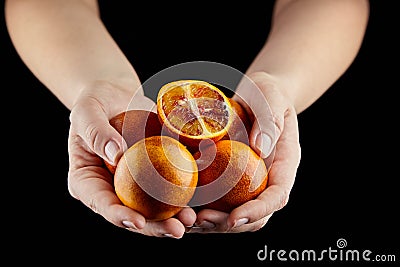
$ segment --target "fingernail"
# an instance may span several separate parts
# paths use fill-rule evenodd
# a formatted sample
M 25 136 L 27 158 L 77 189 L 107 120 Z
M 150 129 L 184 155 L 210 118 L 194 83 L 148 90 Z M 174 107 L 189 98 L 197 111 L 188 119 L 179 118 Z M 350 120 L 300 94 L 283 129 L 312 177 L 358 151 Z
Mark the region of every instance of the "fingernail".
M 209 229 L 215 228 L 215 224 L 206 220 L 205 220 L 200 223 L 195 225 L 197 226 L 197 227 Z
M 260 151 L 261 157 L 264 158 L 268 157 L 272 149 L 271 147 L 272 145 L 272 141 L 270 137 L 267 134 L 261 133 L 257 136 L 256 141 L 256 146 Z
M 247 218 L 242 218 L 238 220 L 235 222 L 234 228 L 235 227 L 239 227 L 247 223 L 248 223 L 249 219 Z
M 136 226 L 131 222 L 129 221 L 122 221 L 122 224 L 127 228 L 128 228 L 132 229 L 137 230 Z
M 106 144 L 105 149 L 105 153 L 110 163 L 114 163 L 118 152 L 119 152 L 119 147 L 116 143 L 116 142 L 111 140 Z
M 168 233 L 164 233 L 163 236 L 171 238 L 179 239 L 180 237 L 173 236 L 173 235 Z

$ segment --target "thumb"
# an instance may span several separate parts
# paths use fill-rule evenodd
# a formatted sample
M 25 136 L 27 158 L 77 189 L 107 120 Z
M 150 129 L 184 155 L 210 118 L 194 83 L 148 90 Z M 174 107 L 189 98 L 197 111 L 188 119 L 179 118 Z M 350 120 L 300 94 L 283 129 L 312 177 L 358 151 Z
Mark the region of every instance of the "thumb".
M 279 137 L 280 131 L 279 125 L 281 125 L 277 119 L 277 117 L 273 115 L 272 110 L 267 101 L 264 95 L 259 91 L 254 90 L 253 93 L 258 95 L 257 97 L 253 96 L 245 100 L 239 97 L 238 93 L 233 98 L 245 107 L 246 111 L 251 117 L 253 122 L 251 130 L 249 136 L 249 143 L 252 148 L 263 158 L 267 158 L 272 152 L 276 144 Z
M 262 158 L 267 158 L 272 152 L 276 144 L 278 137 L 277 131 L 274 123 L 270 120 L 263 118 L 263 116 L 255 116 L 256 119 L 251 130 L 249 139 L 250 145 Z
M 85 142 L 91 150 L 110 164 L 115 166 L 121 156 L 127 147 L 126 143 L 118 131 L 110 125 L 109 120 L 103 109 L 96 102 L 92 103 L 88 101 L 84 101 L 84 103 L 77 103 L 71 111 L 70 118 L 71 125 L 75 130 L 75 131 Z
M 242 80 L 235 93 L 233 98 L 239 102 L 244 107 L 252 119 L 253 123 L 249 136 L 249 142 L 251 147 L 263 158 L 267 158 L 273 151 L 280 135 L 283 124 L 284 107 L 280 101 L 277 102 L 274 98 L 275 93 L 269 93 L 270 90 L 274 90 L 274 85 L 264 80 L 259 80 L 255 82 L 247 78 Z

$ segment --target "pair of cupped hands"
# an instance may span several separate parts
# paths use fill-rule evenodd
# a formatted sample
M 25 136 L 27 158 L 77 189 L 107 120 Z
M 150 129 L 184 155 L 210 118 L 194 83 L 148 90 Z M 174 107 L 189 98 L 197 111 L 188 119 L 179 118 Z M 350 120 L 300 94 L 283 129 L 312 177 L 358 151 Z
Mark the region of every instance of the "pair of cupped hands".
M 136 109 L 154 110 L 156 104 L 140 90 L 132 97 L 132 88 L 119 84 L 103 81 L 97 81 L 83 88 L 71 110 L 68 143 L 69 162 L 68 181 L 68 190 L 72 196 L 116 226 L 148 236 L 180 238 L 186 233 L 233 233 L 257 231 L 264 227 L 274 212 L 284 207 L 288 201 L 290 192 L 293 186 L 300 159 L 299 137 L 296 111 L 289 98 L 281 90 L 278 79 L 264 72 L 259 72 L 248 75 L 253 84 L 241 81 L 235 91 L 233 98 L 243 106 L 249 115 L 253 124 L 249 137 L 250 146 L 265 160 L 269 168 L 268 187 L 256 198 L 238 207 L 228 214 L 217 210 L 204 209 L 196 212 L 190 207 L 185 207 L 174 217 L 161 221 L 148 221 L 139 213 L 123 205 L 115 193 L 111 174 L 104 165 L 104 160 L 114 166 L 127 148 L 117 130 L 110 125 L 109 120 L 132 105 Z

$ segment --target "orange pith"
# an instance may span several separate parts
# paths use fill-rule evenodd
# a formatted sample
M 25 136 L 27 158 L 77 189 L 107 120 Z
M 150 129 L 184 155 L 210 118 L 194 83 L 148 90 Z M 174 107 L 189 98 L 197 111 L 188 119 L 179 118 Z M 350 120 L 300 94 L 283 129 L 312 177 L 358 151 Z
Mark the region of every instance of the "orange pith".
M 157 100 L 157 112 L 161 122 L 171 134 L 178 138 L 184 144 L 190 146 L 197 145 L 201 140 L 208 139 L 215 141 L 220 140 L 227 132 L 233 120 L 231 103 L 222 91 L 213 85 L 207 82 L 198 80 L 180 80 L 166 84 L 160 89 Z

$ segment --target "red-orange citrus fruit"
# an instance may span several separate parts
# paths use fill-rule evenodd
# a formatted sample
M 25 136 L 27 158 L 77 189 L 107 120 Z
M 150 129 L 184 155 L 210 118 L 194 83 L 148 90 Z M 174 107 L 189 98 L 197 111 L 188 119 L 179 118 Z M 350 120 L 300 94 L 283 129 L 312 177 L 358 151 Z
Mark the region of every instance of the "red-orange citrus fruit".
M 228 133 L 221 139 L 226 140 L 234 140 L 249 144 L 249 136 L 251 129 L 252 125 L 249 117 L 247 113 L 240 103 L 233 99 L 234 98 L 229 98 L 229 100 L 231 104 L 233 112 L 233 121 L 231 126 L 228 131 Z
M 231 103 L 226 95 L 217 87 L 207 82 L 199 80 L 179 80 L 165 84 L 160 88 L 157 99 L 157 113 L 161 123 L 166 129 L 168 134 L 181 142 L 185 145 L 191 147 L 197 147 L 201 141 L 207 139 L 216 142 L 226 135 L 232 123 L 233 119 Z
M 154 112 L 143 110 L 128 110 L 118 114 L 109 120 L 110 124 L 119 132 L 124 139 L 128 147 L 128 148 L 138 141 L 146 137 L 161 135 L 161 125 L 158 118 L 157 114 Z M 111 165 L 106 161 L 104 161 L 106 166 L 112 174 L 114 174 L 116 166 Z
M 198 172 L 197 165 L 191 153 L 176 139 L 166 136 L 151 136 L 138 141 L 127 150 L 125 152 L 119 161 L 114 176 L 114 180 L 115 192 L 123 204 L 139 212 L 148 220 L 157 221 L 166 219 L 174 216 L 190 201 L 195 191 L 198 179 Z
M 258 156 L 249 146 L 241 142 L 232 140 L 221 140 L 212 145 L 208 146 L 201 151 L 194 153 L 194 158 L 197 160 L 199 172 L 198 181 L 198 189 L 195 196 L 196 202 L 201 203 L 200 207 L 213 209 L 226 212 L 230 212 L 235 208 L 255 198 L 266 188 L 268 179 L 268 171 L 263 159 Z

